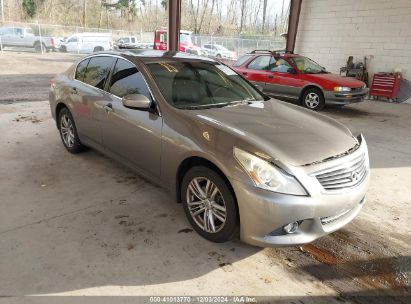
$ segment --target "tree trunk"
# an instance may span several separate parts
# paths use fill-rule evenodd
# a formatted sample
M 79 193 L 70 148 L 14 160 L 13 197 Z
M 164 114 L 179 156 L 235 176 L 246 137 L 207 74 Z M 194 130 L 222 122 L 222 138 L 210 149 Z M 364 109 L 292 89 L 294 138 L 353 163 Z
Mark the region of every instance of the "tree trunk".
M 83 26 L 86 27 L 87 27 L 86 19 L 87 13 L 87 9 L 86 0 L 83 0 Z
M 262 28 L 262 34 L 264 34 L 265 30 L 266 17 L 267 5 L 267 0 L 264 0 L 263 9 L 263 13 Z

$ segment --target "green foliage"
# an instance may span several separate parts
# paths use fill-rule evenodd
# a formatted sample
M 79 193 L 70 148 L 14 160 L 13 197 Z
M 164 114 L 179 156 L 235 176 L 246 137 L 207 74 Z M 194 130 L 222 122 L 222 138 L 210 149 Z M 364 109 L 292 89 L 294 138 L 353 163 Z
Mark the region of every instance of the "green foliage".
M 35 1 L 36 0 L 23 0 L 22 5 L 22 7 L 24 12 L 28 17 L 33 18 L 35 15 L 37 11 L 37 5 Z

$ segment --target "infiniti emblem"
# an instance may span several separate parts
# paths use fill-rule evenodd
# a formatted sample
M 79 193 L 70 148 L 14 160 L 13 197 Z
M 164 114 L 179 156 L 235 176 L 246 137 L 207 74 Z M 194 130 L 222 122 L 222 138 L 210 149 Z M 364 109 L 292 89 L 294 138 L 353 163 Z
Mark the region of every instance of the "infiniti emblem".
M 360 177 L 360 175 L 358 171 L 354 171 L 353 173 L 352 171 L 351 177 L 351 181 L 358 181 Z

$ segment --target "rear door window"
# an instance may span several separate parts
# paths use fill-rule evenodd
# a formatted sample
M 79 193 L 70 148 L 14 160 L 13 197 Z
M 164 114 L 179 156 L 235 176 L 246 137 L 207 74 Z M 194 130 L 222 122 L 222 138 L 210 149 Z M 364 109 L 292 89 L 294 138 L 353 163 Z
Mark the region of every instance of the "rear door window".
M 269 69 L 270 61 L 270 56 L 259 56 L 251 62 L 248 66 L 249 69 L 260 70 L 267 70 Z
M 88 64 L 84 78 L 84 82 L 90 85 L 103 90 L 104 89 L 104 85 L 113 64 L 115 59 L 112 57 L 101 56 L 97 56 L 91 58 Z
M 87 66 L 89 62 L 89 60 L 88 58 L 80 62 L 77 66 L 76 72 L 75 75 L 75 79 L 80 80 L 78 81 L 83 81 L 84 79 L 85 74 Z
M 142 94 L 151 99 L 151 95 L 143 77 L 134 64 L 125 60 L 119 59 L 117 61 L 111 77 L 109 91 L 112 94 L 117 96 L 121 98 L 127 95 L 134 94 Z

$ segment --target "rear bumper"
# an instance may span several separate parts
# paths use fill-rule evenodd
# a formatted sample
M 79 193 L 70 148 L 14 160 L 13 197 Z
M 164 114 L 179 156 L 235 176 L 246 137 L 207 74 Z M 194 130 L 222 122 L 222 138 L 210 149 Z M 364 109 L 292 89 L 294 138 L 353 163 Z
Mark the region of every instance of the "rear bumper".
M 360 102 L 364 100 L 368 93 L 368 89 L 366 88 L 362 90 L 357 92 L 342 92 L 328 91 L 324 91 L 324 96 L 326 105 L 327 104 L 334 104 L 343 105 Z

